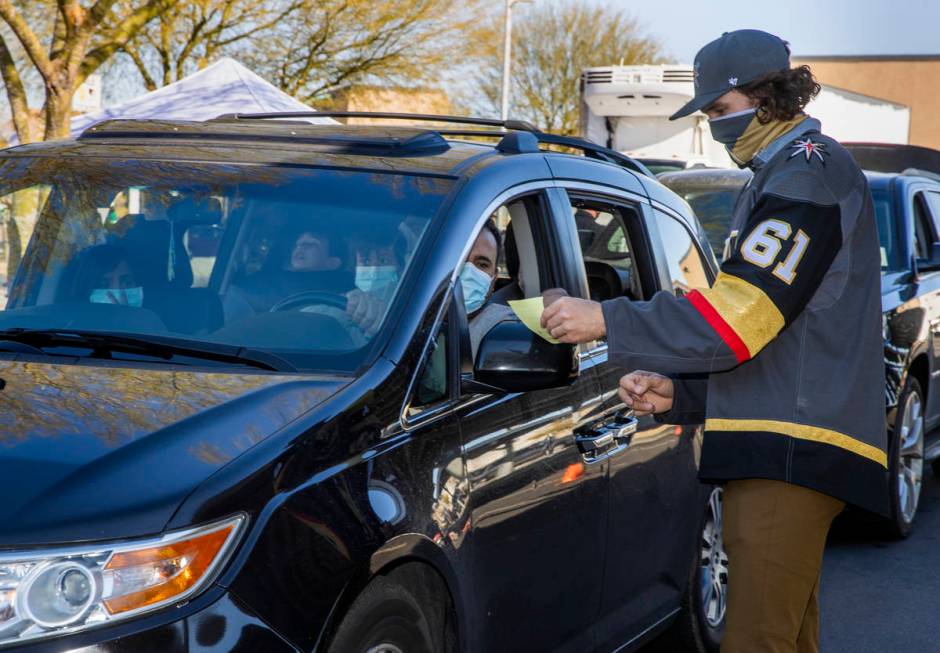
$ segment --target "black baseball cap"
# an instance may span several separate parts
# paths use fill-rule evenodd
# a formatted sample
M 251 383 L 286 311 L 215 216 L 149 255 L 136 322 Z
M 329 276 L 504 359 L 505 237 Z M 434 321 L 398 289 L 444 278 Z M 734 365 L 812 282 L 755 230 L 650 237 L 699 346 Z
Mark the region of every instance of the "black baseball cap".
M 695 97 L 670 117 L 670 121 L 687 116 L 696 111 L 704 108 L 732 89 L 751 82 L 768 74 L 789 69 L 789 50 L 786 43 L 778 37 L 760 30 L 745 29 L 725 33 L 719 38 L 707 44 L 698 51 L 694 63 L 694 79 Z

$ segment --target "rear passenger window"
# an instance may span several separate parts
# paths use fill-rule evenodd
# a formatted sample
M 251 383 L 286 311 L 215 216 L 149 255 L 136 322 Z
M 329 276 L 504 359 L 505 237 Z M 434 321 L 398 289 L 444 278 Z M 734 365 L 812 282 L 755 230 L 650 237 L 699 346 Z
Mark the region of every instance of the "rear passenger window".
M 572 198 L 572 217 L 574 221 L 585 267 L 591 299 L 601 301 L 621 296 L 637 299 L 642 298 L 635 260 L 626 223 L 629 210 L 594 201 Z
M 697 245 L 686 227 L 677 220 L 659 211 L 655 211 L 657 225 L 665 252 L 672 286 L 675 293 L 681 296 L 696 288 L 708 287 L 709 283 L 707 269 Z

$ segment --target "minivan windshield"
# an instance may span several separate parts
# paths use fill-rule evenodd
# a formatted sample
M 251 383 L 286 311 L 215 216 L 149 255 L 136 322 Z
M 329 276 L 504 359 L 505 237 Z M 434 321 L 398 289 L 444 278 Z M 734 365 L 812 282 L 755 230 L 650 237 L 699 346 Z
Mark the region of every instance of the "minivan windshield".
M 0 161 L 0 217 L 6 227 L 7 308 L 0 312 L 0 333 L 21 329 L 64 330 L 160 337 L 242 347 L 276 355 L 302 370 L 353 371 L 365 363 L 411 272 L 424 236 L 452 183 L 446 178 L 344 169 L 106 159 L 11 157 Z

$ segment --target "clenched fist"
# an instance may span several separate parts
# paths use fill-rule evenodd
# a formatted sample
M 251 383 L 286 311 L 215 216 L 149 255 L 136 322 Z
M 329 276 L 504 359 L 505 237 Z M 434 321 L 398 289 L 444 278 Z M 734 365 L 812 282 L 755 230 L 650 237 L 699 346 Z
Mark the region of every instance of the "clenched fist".
M 562 289 L 550 289 L 543 292 L 544 309 L 540 321 L 543 328 L 547 329 L 552 336 L 561 342 L 575 344 L 600 339 L 607 334 L 601 304 L 593 301 L 569 297 Z
M 620 380 L 618 394 L 625 404 L 633 409 L 636 416 L 641 416 L 666 412 L 672 408 L 674 397 L 674 383 L 669 377 L 646 371 L 635 371 L 623 376 Z

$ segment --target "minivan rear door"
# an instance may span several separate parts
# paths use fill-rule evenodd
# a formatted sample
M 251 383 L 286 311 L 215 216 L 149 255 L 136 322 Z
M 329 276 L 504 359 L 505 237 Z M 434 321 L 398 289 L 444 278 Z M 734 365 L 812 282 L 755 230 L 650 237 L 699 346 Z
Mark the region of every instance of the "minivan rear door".
M 609 516 L 601 609 L 597 625 L 599 650 L 613 650 L 673 614 L 679 604 L 680 594 L 686 587 L 705 497 L 697 477 L 698 429 L 659 424 L 650 416 L 636 418 L 617 395 L 620 377 L 630 371 L 609 362 L 606 341 L 595 343 L 590 352 L 605 401 L 604 418 L 623 435 L 622 445 L 609 458 Z M 676 220 L 677 229 L 663 236 L 653 209 L 641 198 L 572 186 L 567 188 L 558 216 L 575 224 L 578 241 L 572 248 L 580 253 L 592 298 L 599 301 L 621 297 L 640 302 L 662 288 L 681 290 L 681 285 L 708 285 L 710 272 L 694 267 L 693 255 L 699 252 L 690 233 Z M 670 265 L 658 265 L 658 258 L 668 258 L 659 240 L 668 238 L 680 259 L 675 263 L 689 270 L 686 278 L 668 278 Z

